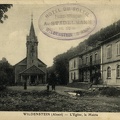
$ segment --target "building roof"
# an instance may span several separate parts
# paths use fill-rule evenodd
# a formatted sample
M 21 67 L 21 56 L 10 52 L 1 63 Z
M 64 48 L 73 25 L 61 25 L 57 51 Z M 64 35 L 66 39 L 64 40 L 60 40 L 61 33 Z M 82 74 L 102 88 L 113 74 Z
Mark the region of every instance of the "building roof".
M 120 33 L 117 34 L 111 37 L 100 43 L 100 45 L 102 45 L 114 40 L 118 38 L 120 38 Z
M 27 58 L 25 58 L 23 59 L 19 62 L 14 65 L 15 66 L 19 64 L 22 65 L 27 65 Z M 45 66 L 48 66 L 44 63 L 39 59 L 37 60 Z
M 46 66 L 48 66 L 46 64 L 39 59 L 37 60 L 40 62 Z
M 38 42 L 37 39 L 37 37 L 35 33 L 33 22 L 33 18 L 31 18 L 31 22 L 30 31 L 28 37 L 29 39 L 27 40 L 34 42 Z
M 100 45 L 99 45 L 95 47 L 94 46 L 91 50 L 90 48 L 89 50 L 79 54 L 79 56 L 86 54 L 95 50 L 100 48 Z
M 69 60 L 73 59 L 73 58 L 81 56 L 93 51 L 99 48 L 101 46 L 99 45 L 95 47 L 92 47 L 92 48 L 88 46 L 90 48 L 86 50 L 84 50 L 84 51 L 77 54 L 71 57 Z
M 34 28 L 33 21 L 31 21 L 31 24 L 29 36 L 30 36 L 31 40 L 36 40 L 34 38 L 36 37 Z
M 23 59 L 19 62 L 14 65 L 15 66 L 19 64 L 24 63 L 23 65 L 27 65 L 27 58 L 25 58 Z
M 20 74 L 45 74 L 45 72 L 36 66 L 34 65 L 32 66 L 31 67 L 24 70 L 25 71 L 20 72 Z

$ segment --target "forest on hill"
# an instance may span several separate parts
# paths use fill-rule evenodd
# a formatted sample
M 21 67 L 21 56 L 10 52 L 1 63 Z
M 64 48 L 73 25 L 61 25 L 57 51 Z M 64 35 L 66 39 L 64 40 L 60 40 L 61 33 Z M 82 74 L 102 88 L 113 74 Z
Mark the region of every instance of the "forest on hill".
M 84 40 L 84 41 L 79 43 L 77 47 L 73 47 L 71 48 L 67 51 L 61 54 L 57 55 L 54 59 L 53 65 L 52 66 L 48 68 L 48 73 L 52 73 L 53 72 L 57 73 L 58 76 L 57 80 L 58 84 L 60 84 L 64 85 L 68 83 L 69 75 L 69 59 L 85 51 L 86 51 L 86 46 L 87 48 L 89 47 L 93 47 L 97 46 L 100 42 L 102 42 L 111 37 L 119 33 L 120 33 L 120 20 L 110 25 L 105 28 L 100 29 L 99 31 L 92 35 L 90 35 L 88 39 Z

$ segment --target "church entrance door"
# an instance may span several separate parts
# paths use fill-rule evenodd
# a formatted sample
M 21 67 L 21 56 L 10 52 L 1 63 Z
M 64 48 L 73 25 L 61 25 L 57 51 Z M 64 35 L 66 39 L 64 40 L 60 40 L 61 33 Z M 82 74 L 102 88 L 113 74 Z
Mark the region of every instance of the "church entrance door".
M 35 85 L 36 77 L 37 76 L 33 75 L 31 77 L 31 85 Z

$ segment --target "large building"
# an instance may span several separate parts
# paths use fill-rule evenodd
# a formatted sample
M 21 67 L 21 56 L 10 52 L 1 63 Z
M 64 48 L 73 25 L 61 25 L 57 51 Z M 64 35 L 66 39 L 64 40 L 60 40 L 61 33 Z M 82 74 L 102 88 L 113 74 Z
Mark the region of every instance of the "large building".
M 23 84 L 23 82 L 27 82 L 28 85 L 35 85 L 43 83 L 47 82 L 46 81 L 46 64 L 45 64 L 39 59 L 38 58 L 38 40 L 36 34 L 35 36 L 35 32 L 33 22 L 33 18 L 31 21 L 31 25 L 29 34 L 26 39 L 27 39 L 26 42 L 26 58 L 25 58 L 19 62 L 15 65 L 15 83 L 18 84 Z
M 69 83 L 76 82 L 91 82 L 97 84 L 102 84 L 116 86 L 116 85 L 120 85 L 120 33 L 118 34 L 113 36 L 102 42 L 97 46 L 87 50 L 82 53 L 79 54 L 73 57 L 69 60 Z M 88 48 L 90 48 L 89 45 Z
M 97 46 L 93 48 L 88 46 L 86 47 L 87 49 L 82 53 L 81 53 L 78 55 L 70 59 L 69 64 L 69 80 L 70 84 L 72 82 L 78 81 L 76 82 L 97 82 L 93 80 L 97 79 L 95 80 L 97 80 L 101 73 L 100 74 L 101 69 L 100 71 L 101 67 L 101 56 L 100 52 L 101 54 L 100 46 Z M 101 82 L 100 80 L 99 83 Z
M 102 55 L 102 79 L 103 79 L 105 84 L 110 85 L 120 85 L 120 33 L 112 37 L 101 43 Z

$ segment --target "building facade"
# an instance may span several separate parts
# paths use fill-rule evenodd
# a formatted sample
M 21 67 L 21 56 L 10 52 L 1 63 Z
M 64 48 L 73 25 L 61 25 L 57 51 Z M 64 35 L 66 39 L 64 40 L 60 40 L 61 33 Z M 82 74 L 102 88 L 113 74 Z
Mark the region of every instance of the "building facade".
M 101 44 L 102 54 L 102 72 L 103 70 L 102 79 L 103 79 L 105 84 L 110 85 L 120 85 L 120 34 L 118 34 L 110 38 Z
M 94 82 L 96 84 L 101 82 L 99 77 L 100 77 L 101 72 L 100 68 L 101 70 L 101 58 L 100 54 L 101 55 L 100 53 L 101 49 L 100 51 L 100 46 L 93 48 L 90 50 L 80 55 L 80 59 L 79 70 L 80 82 Z M 98 80 L 99 78 L 99 82 Z
M 45 64 L 39 59 L 38 58 L 38 40 L 36 35 L 35 34 L 34 26 L 33 24 L 33 20 L 31 20 L 31 25 L 29 34 L 26 39 L 27 39 L 26 44 L 26 58 L 25 58 L 19 62 L 15 65 L 15 83 L 18 84 L 24 84 L 22 83 L 27 82 L 28 85 L 35 85 L 43 83 L 47 82 L 46 81 L 46 64 Z
M 80 54 L 76 56 L 71 59 L 70 58 L 69 65 L 69 80 L 70 84 L 72 82 L 78 81 L 79 82 L 96 82 L 93 80 L 98 79 L 99 76 L 100 78 L 101 66 L 101 47 L 99 46 L 96 47 L 93 48 L 89 47 L 91 48 L 87 48 L 87 50 Z
M 82 82 L 91 82 L 97 84 L 102 84 L 115 86 L 120 85 L 120 32 L 119 34 L 112 36 L 114 37 L 109 38 L 106 40 L 102 42 L 96 47 L 90 49 L 85 52 L 85 51 L 82 53 L 70 59 L 69 64 L 69 83 L 77 81 Z
M 79 81 L 79 76 L 80 78 L 79 73 L 79 56 L 77 56 L 73 58 L 69 61 L 69 83 L 71 83 L 75 81 Z

